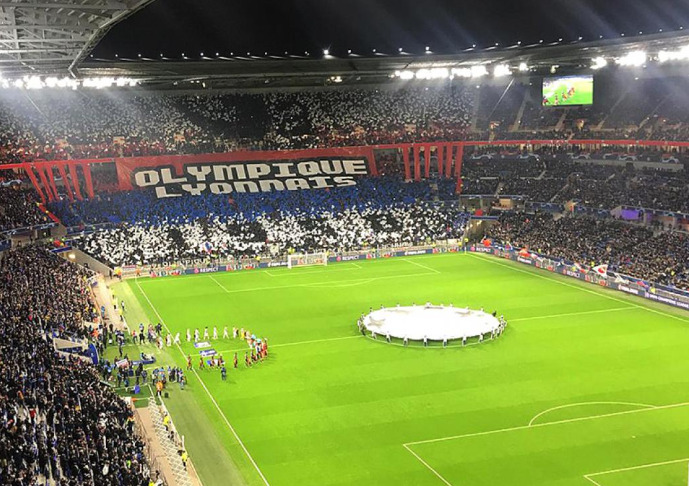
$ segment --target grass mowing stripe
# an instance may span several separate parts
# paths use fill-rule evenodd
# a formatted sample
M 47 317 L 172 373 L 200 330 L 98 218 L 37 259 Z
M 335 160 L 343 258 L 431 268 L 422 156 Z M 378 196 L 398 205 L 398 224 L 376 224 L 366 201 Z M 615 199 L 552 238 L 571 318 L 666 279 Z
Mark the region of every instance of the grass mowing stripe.
M 194 368 L 191 369 L 197 378 L 206 392 L 217 410 L 220 414 L 226 424 L 256 470 L 266 486 L 270 486 L 263 473 L 242 441 L 213 396 L 200 376 Z M 153 311 L 157 316 L 165 327 L 168 333 L 172 333 L 164 321 L 164 320 L 151 301 L 143 289 L 139 284 L 138 279 L 136 279 L 137 286 Z M 186 355 L 179 344 L 175 344 L 177 348 L 184 357 Z
M 606 294 L 601 292 L 568 283 L 551 277 L 552 276 L 541 275 L 533 271 L 529 271 L 517 268 L 494 260 L 489 256 L 484 257 L 481 255 L 471 254 L 471 256 L 485 261 L 489 261 L 494 264 L 506 267 L 518 272 L 524 273 L 535 277 L 552 281 L 565 286 L 573 288 L 619 302 L 625 303 L 637 308 L 675 319 L 685 322 L 689 322 L 689 319 L 685 318 L 665 312 L 618 298 Z

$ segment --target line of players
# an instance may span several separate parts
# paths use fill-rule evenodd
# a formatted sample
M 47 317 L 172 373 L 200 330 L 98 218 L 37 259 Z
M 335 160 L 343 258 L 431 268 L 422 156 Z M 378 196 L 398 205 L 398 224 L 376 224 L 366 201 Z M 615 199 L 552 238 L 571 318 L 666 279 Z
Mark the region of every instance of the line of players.
M 262 361 L 268 356 L 268 344 L 267 339 L 258 338 L 247 330 L 234 327 L 232 335 L 234 339 L 239 338 L 246 341 L 251 351 L 245 351 L 244 363 L 246 368 L 251 367 L 255 362 Z M 208 368 L 216 368 L 220 369 L 222 379 L 226 381 L 227 371 L 222 355 L 208 357 L 202 355 L 199 357 L 198 370 L 205 370 L 208 363 Z M 232 363 L 234 368 L 237 369 L 239 365 L 238 353 L 235 351 Z M 192 356 L 188 354 L 187 359 L 187 370 L 193 370 Z M 194 343 L 198 342 L 199 334 L 198 328 L 194 331 Z M 230 337 L 226 326 L 224 329 L 223 338 Z M 217 339 L 217 328 L 213 327 L 213 331 L 214 339 Z M 208 328 L 206 327 L 204 333 L 204 339 L 208 339 Z M 190 342 L 190 332 L 187 328 L 187 338 Z M 205 358 L 209 358 L 206 364 Z

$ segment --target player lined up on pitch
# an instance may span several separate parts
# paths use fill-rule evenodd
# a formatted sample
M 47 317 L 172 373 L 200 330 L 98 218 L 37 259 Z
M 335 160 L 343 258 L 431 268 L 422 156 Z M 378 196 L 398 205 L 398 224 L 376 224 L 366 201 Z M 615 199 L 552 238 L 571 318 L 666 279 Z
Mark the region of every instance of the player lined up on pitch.
M 227 372 L 227 368 L 226 363 L 221 354 L 219 354 L 213 349 L 203 349 L 210 348 L 210 334 L 206 326 L 203 335 L 204 342 L 200 340 L 200 333 L 198 328 L 195 329 L 193 335 L 195 347 L 200 348 L 198 366 L 198 370 L 215 369 L 220 369 L 222 380 L 226 380 Z M 259 338 L 248 329 L 232 327 L 232 339 L 240 339 L 246 342 L 249 348 L 245 353 L 244 360 L 244 364 L 246 368 L 252 367 L 256 363 L 264 360 L 268 355 L 268 343 L 266 338 Z M 237 369 L 239 366 L 239 354 L 235 351 L 232 361 L 233 368 Z M 190 354 L 187 357 L 187 370 L 193 370 L 193 360 Z M 223 339 L 229 339 L 229 332 L 227 327 L 224 327 L 223 334 Z M 217 340 L 217 327 L 213 326 L 213 340 Z M 190 329 L 187 329 L 187 341 L 191 342 L 192 337 Z

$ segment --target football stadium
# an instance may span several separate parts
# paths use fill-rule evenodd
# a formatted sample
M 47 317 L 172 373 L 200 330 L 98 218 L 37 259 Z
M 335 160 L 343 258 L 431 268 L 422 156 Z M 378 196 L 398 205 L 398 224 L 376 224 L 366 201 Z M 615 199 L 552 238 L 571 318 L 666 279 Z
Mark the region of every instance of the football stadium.
M 331 2 L 234 5 L 222 1 L 158 0 L 0 1 L 0 378 L 0 484 L 11 486 L 273 486 L 286 485 L 571 486 L 681 486 L 689 483 L 689 35 L 681 24 L 689 15 L 686 3 L 661 0 L 652 16 L 646 3 L 613 1 L 605 8 L 586 1 L 584 10 L 541 8 L 495 0 L 469 6 L 444 0 L 352 1 L 345 7 Z

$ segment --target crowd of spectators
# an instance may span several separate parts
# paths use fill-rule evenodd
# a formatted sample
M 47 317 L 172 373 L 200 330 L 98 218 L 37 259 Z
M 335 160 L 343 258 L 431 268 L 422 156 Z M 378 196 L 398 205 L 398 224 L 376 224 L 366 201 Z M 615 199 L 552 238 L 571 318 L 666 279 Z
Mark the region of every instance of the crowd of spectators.
M 76 485 L 149 486 L 150 472 L 143 453 L 143 445 L 134 432 L 132 410 L 106 385 L 101 383 L 97 367 L 76 357 L 59 355 L 54 349 L 49 337 L 56 333 L 62 337 L 85 335 L 84 321 L 91 321 L 95 316 L 94 304 L 89 295 L 86 272 L 40 248 L 27 247 L 6 253 L 0 263 L 0 413 L 3 418 L 0 428 L 0 483 L 10 486 L 31 486 L 41 484 Z
M 518 140 L 620 139 L 689 140 L 689 121 L 679 108 L 689 106 L 689 99 L 681 97 L 672 103 L 653 104 L 653 109 L 637 100 L 646 99 L 644 90 L 657 92 L 653 86 L 637 89 L 615 105 L 620 91 L 611 89 L 595 107 L 569 108 L 565 111 L 540 107 L 540 98 L 518 83 L 505 92 L 502 88 L 476 90 L 464 84 L 439 84 L 435 86 L 406 86 L 402 88 L 332 89 L 324 91 L 270 92 L 257 94 L 223 93 L 201 90 L 194 94 L 182 94 L 119 90 L 108 92 L 57 91 L 29 92 L 22 96 L 7 93 L 0 98 L 0 163 L 16 162 L 39 159 L 91 158 L 226 151 L 236 149 L 281 149 L 449 140 Z M 521 119 L 516 120 L 523 100 L 526 104 Z
M 51 222 L 47 215 L 38 209 L 35 190 L 21 188 L 19 184 L 14 184 L 5 186 L 0 185 L 0 232 L 6 231 L 17 228 L 33 226 Z
M 500 216 L 499 223 L 490 228 L 487 236 L 493 241 L 519 248 L 527 248 L 532 252 L 589 266 L 608 264 L 611 271 L 683 289 L 689 289 L 689 236 L 685 233 L 655 232 L 650 228 L 610 219 L 599 219 L 587 216 L 559 218 L 547 213 L 526 214 L 522 213 L 506 213 Z

